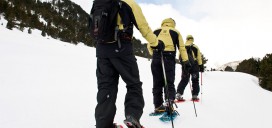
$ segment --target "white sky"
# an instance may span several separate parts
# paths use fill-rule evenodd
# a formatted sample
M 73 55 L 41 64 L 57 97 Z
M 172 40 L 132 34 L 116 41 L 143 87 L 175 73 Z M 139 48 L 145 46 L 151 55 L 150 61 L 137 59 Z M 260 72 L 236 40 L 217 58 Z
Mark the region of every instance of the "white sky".
M 208 59 L 208 66 L 213 67 L 219 66 L 228 62 L 247 59 L 251 57 L 258 57 L 262 58 L 266 54 L 272 52 L 271 48 L 272 38 L 269 37 L 272 32 L 272 1 L 270 0 L 204 0 L 194 0 L 190 1 L 186 0 L 168 0 L 166 1 L 138 0 L 145 16 L 153 30 L 159 27 L 161 22 L 164 18 L 173 17 L 177 23 L 177 28 L 182 34 L 184 38 L 189 34 L 192 34 L 195 38 L 195 42 L 200 48 L 205 57 Z M 88 4 L 82 0 L 77 0 L 76 3 L 80 4 L 88 13 L 91 7 L 92 1 L 89 1 Z M 135 36 L 145 42 L 138 32 L 135 32 Z
M 50 38 L 41 36 L 41 31 L 33 30 L 32 34 L 27 34 L 27 29 L 23 32 L 16 29 L 11 31 L 0 25 L 0 92 L 0 128 L 95 128 L 95 122 L 94 113 L 96 105 L 97 82 L 96 77 L 96 63 L 95 48 L 85 46 L 81 44 L 75 45 Z M 174 124 L 176 128 L 271 128 L 272 106 L 272 93 L 261 88 L 258 84 L 258 79 L 254 76 L 242 73 L 230 72 L 204 72 L 201 88 L 202 90 L 199 96 L 202 102 L 195 104 L 198 117 L 195 117 L 193 103 L 187 100 L 191 99 L 190 87 L 187 85 L 184 95 L 186 102 L 178 104 L 178 108 L 176 108 L 180 115 L 175 119 Z M 144 112 L 141 119 L 141 123 L 147 128 L 167 128 L 171 127 L 171 123 L 163 123 L 159 121 L 158 117 L 150 117 L 148 114 L 154 110 L 152 91 L 152 76 L 150 66 L 151 62 L 144 58 L 137 57 L 142 84 L 145 103 Z M 124 98 L 127 91 L 125 83 L 121 79 L 118 88 L 118 97 L 116 102 L 117 112 L 114 121 L 119 124 L 123 124 L 124 116 Z M 179 84 L 181 73 L 180 65 L 176 65 L 176 78 L 175 85 Z
M 268 53 L 272 53 L 272 38 L 270 38 L 272 31 L 272 1 L 270 0 L 136 0 L 140 5 L 147 20 L 153 30 L 160 27 L 161 21 L 166 18 L 171 17 L 175 19 L 177 23 L 177 28 L 185 38 L 188 34 L 192 34 L 195 38 L 195 43 L 199 46 L 201 51 L 208 60 L 208 67 L 217 67 L 228 62 L 247 59 L 253 57 L 263 57 Z M 93 0 L 71 0 L 78 4 L 89 14 Z M 141 40 L 145 43 L 147 41 L 141 37 L 138 31 L 135 31 L 135 37 Z

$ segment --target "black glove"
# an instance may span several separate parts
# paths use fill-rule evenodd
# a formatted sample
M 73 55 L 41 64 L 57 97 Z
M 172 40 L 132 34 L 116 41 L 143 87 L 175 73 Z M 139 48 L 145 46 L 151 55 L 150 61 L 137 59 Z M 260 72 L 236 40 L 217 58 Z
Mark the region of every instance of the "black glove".
M 182 66 L 184 66 L 184 69 L 188 71 L 190 70 L 192 66 L 191 65 L 189 61 L 184 61 L 186 62 L 182 62 Z
M 165 47 L 165 46 L 163 42 L 164 41 L 158 40 L 158 45 L 154 47 L 150 47 L 153 49 L 157 49 L 158 51 L 159 52 L 164 51 Z
M 200 72 L 204 72 L 204 68 L 203 64 L 201 65 L 199 65 L 199 70 Z

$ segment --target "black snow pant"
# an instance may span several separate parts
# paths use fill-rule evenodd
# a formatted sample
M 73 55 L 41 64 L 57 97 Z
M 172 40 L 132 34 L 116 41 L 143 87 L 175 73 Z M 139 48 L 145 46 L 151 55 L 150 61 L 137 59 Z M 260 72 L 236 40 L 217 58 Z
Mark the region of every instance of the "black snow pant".
M 129 115 L 134 117 L 138 122 L 143 112 L 144 102 L 142 90 L 142 82 L 140 81 L 139 74 L 138 66 L 136 61 L 137 61 L 134 55 L 128 55 L 126 56 L 110 58 L 97 58 L 97 70 L 96 70 L 98 86 L 97 101 L 98 102 L 95 111 L 96 124 L 96 128 L 112 128 L 113 126 L 114 117 L 116 113 L 116 104 L 115 106 L 117 96 L 118 88 L 119 74 L 126 84 L 127 92 L 125 98 L 125 116 Z
M 181 80 L 177 88 L 177 93 L 180 93 L 182 96 L 184 93 L 184 91 L 189 81 L 190 77 L 191 74 L 192 88 L 192 95 L 194 95 L 198 96 L 200 90 L 199 83 L 199 67 L 196 61 L 195 64 L 194 63 L 189 71 L 184 69 L 184 66 L 182 66 L 182 73 Z
M 165 98 L 164 96 L 165 100 L 167 98 L 165 86 L 165 80 L 163 72 L 161 57 L 160 53 L 156 52 L 154 52 L 153 55 L 153 59 L 151 65 L 151 69 L 153 77 L 153 103 L 155 107 L 156 108 L 163 104 L 163 91 L 164 89 Z M 164 59 L 163 57 L 165 69 L 167 82 L 168 91 L 170 100 L 174 100 L 175 98 L 175 87 L 174 83 L 175 79 L 175 53 L 173 52 L 165 52 L 163 53 Z

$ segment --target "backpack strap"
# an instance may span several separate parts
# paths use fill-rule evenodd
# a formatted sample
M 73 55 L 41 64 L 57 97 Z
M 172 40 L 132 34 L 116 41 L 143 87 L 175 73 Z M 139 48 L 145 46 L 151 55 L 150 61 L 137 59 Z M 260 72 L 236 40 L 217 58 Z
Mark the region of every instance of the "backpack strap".
M 180 49 L 179 48 L 179 42 L 178 44 L 179 39 L 178 41 L 179 36 L 177 32 L 170 29 L 169 28 L 169 32 L 173 43 L 175 50 L 175 54 L 176 52 L 176 48 Z

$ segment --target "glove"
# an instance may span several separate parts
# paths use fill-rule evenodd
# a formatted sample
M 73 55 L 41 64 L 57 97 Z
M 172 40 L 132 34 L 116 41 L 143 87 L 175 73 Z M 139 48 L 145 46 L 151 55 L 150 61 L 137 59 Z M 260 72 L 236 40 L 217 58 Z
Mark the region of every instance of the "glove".
M 157 49 L 158 51 L 159 52 L 164 51 L 165 47 L 165 46 L 163 42 L 164 41 L 158 40 L 158 45 L 154 47 L 150 47 L 153 49 Z
M 200 72 L 204 72 L 204 68 L 203 64 L 201 65 L 199 65 L 199 70 Z
M 189 61 L 186 61 L 181 63 L 183 63 L 182 67 L 183 65 L 184 67 L 184 69 L 188 71 L 190 70 L 192 66 L 191 65 Z

